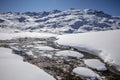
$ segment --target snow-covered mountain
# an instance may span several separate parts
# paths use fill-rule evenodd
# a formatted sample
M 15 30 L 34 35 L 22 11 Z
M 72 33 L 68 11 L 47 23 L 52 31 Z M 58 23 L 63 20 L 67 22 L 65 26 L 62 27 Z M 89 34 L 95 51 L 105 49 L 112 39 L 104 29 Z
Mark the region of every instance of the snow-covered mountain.
M 31 31 L 44 32 L 61 33 L 77 33 L 81 32 L 96 31 L 112 30 L 116 29 L 120 29 L 120 16 L 113 16 L 105 13 L 101 11 L 89 9 L 80 10 L 78 9 L 70 9 L 68 10 L 62 11 L 58 10 L 54 10 L 49 12 L 29 12 L 21 13 L 17 12 L 11 13 L 13 12 L 4 13 L 0 13 L 0 31 L 8 30 L 15 31 Z

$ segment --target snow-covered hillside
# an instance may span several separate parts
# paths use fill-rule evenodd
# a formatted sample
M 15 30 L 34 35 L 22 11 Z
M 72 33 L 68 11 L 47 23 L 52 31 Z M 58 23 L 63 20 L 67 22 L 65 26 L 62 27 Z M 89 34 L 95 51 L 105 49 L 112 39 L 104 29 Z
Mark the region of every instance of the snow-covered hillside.
M 106 62 L 111 65 L 116 67 L 116 68 L 120 70 L 120 44 L 119 46 L 120 40 L 120 30 L 112 30 L 110 31 L 93 32 L 83 33 L 73 34 L 61 35 L 57 37 L 59 39 L 56 42 L 61 45 L 68 46 L 70 46 L 78 49 L 78 50 L 87 52 L 98 56 L 104 60 Z
M 1 13 L 0 16 L 0 31 L 4 32 L 5 30 L 13 32 L 15 31 L 16 32 L 23 30 L 26 31 L 31 31 L 44 32 L 61 33 L 76 33 L 80 32 L 97 31 L 102 31 L 107 30 L 120 29 L 120 17 L 118 17 L 112 16 L 101 11 L 94 10 L 90 9 L 78 10 L 80 9 L 71 9 L 63 11 L 56 10 L 48 12 L 34 12 L 16 13 L 10 13 L 12 12 L 5 13 Z
M 54 78 L 50 75 L 41 69 L 40 69 L 37 67 L 33 65 L 26 62 L 23 62 L 23 61 L 22 57 L 18 56 L 19 55 L 12 54 L 12 50 L 8 48 L 6 48 L 0 47 L 0 80 L 49 80 L 47 79 L 51 80 L 55 80 L 55 78 Z

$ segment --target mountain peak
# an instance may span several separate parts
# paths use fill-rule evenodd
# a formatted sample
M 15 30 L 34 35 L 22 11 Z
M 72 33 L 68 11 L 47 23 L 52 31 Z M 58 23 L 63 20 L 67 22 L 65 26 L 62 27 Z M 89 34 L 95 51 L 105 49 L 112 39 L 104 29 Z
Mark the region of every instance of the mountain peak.
M 112 16 L 108 14 L 103 12 L 104 11 L 90 9 L 84 9 L 84 11 L 87 15 L 88 14 L 92 15 L 90 14 L 98 16 L 99 17 L 110 17 Z

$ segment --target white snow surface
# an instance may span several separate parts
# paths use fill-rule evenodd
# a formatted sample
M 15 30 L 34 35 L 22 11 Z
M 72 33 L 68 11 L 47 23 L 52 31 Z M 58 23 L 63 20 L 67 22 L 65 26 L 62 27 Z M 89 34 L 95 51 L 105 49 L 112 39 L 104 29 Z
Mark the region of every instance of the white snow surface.
M 84 55 L 78 52 L 69 50 L 63 50 L 65 51 L 60 51 L 56 52 L 55 56 L 56 55 L 57 56 L 70 57 L 74 57 L 79 59 L 80 58 L 84 57 Z
M 85 67 L 76 67 L 78 68 L 74 68 L 73 71 L 73 72 L 81 77 L 91 78 L 95 78 L 93 79 L 98 78 L 99 78 L 99 75 L 90 69 Z
M 27 37 L 30 38 L 46 38 L 53 37 L 57 36 L 57 35 L 49 33 L 45 33 L 31 32 L 21 32 L 19 33 L 0 33 L 0 40 L 8 40 L 16 38 L 23 38 Z
M 111 65 L 115 66 L 119 71 L 120 69 L 120 44 L 119 46 L 120 40 L 120 30 L 111 30 L 109 31 L 105 31 L 95 32 L 81 33 L 75 34 L 71 34 L 61 35 L 57 37 L 59 39 L 56 42 L 61 45 L 74 47 L 82 51 L 84 51 L 98 56 L 102 58 L 103 60 Z
M 88 59 L 84 60 L 84 62 L 87 66 L 100 71 L 104 71 L 107 70 L 107 69 L 104 63 L 103 64 L 100 60 L 96 59 Z
M 52 58 L 52 55 L 50 54 L 43 54 L 40 56 L 49 57 L 47 58 Z
M 17 55 L 13 54 L 12 55 L 12 50 L 7 48 L 4 48 L 0 47 L 0 60 L 5 59 L 11 60 L 9 59 L 18 60 L 23 60 L 23 58 Z
M 48 74 L 41 69 L 40 69 L 37 67 L 33 65 L 26 62 L 23 62 L 23 61 L 22 57 L 18 56 L 14 54 L 12 54 L 12 50 L 7 48 L 4 48 L 0 47 L 0 80 L 49 80 L 47 79 L 51 80 L 55 80 L 52 76 Z
M 38 48 L 40 50 L 55 50 L 55 49 L 49 46 L 42 46 L 40 45 L 33 48 Z
M 28 55 L 34 56 L 33 55 L 32 51 L 26 52 L 27 56 Z

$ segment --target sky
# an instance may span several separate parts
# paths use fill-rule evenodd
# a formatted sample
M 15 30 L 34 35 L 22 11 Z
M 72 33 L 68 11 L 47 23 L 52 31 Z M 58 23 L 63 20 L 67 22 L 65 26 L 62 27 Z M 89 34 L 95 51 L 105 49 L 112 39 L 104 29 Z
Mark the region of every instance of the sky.
M 120 0 L 0 0 L 0 12 L 7 12 L 11 11 L 12 12 L 28 12 L 26 11 L 34 12 L 49 11 L 56 9 L 61 10 L 66 10 L 71 8 L 80 9 L 94 9 L 104 11 L 106 13 L 116 16 L 120 16 Z

